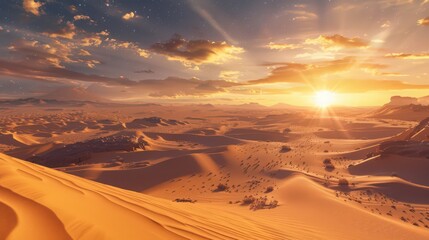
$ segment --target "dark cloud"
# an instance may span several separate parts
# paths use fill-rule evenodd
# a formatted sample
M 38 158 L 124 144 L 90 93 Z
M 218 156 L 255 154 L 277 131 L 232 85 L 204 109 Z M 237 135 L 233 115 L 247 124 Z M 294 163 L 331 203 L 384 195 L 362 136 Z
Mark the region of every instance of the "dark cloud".
M 226 42 L 220 42 L 205 40 L 187 40 L 177 34 L 166 42 L 153 44 L 150 49 L 152 52 L 166 56 L 168 60 L 174 61 L 178 61 L 189 67 L 206 63 L 219 64 L 231 59 L 238 59 L 238 55 L 244 51 L 242 48 L 227 44 Z
M 105 84 L 93 84 L 89 89 L 99 94 L 103 93 L 117 98 L 142 98 L 146 96 L 157 98 L 171 98 L 183 96 L 204 96 L 212 94 L 226 92 L 230 88 L 237 86 L 241 86 L 241 84 L 229 82 L 221 80 L 209 80 L 187 79 L 175 77 L 169 77 L 165 79 L 151 79 L 138 81 L 131 86 L 117 86 L 113 87 Z
M 131 85 L 136 83 L 125 78 L 113 78 L 102 76 L 82 73 L 70 70 L 63 68 L 52 66 L 42 66 L 38 64 L 31 64 L 31 62 L 27 62 L 19 61 L 21 62 L 9 61 L 0 59 L 0 75 L 16 77 L 25 79 L 54 82 L 65 81 L 72 81 L 95 82 L 99 82 L 118 85 Z
M 154 71 L 150 69 L 145 69 L 143 70 L 138 70 L 133 72 L 136 73 L 143 73 L 150 74 L 154 73 Z

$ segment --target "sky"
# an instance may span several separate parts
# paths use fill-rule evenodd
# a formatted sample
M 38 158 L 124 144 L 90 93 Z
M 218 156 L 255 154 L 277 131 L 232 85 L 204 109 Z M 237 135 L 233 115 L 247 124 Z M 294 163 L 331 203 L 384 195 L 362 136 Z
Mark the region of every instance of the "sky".
M 429 95 L 429 0 L 245 0 L 241 1 L 219 0 L 138 0 L 129 1 L 97 0 L 76 1 L 71 0 L 9 0 L 0 2 L 0 98 L 19 98 L 43 96 L 59 89 L 78 88 L 117 101 L 135 102 L 235 104 L 253 102 L 268 105 L 281 103 L 296 105 L 314 105 L 313 96 L 320 91 L 334 91 L 337 105 L 368 106 L 385 104 L 394 95 L 419 97 Z

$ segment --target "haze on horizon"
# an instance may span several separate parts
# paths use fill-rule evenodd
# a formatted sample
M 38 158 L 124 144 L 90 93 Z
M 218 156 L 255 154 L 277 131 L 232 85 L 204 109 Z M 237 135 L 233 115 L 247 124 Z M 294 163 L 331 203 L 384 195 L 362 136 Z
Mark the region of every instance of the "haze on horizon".
M 322 90 L 335 93 L 337 104 L 356 106 L 381 105 L 394 95 L 418 97 L 425 96 L 429 88 L 428 73 L 429 50 L 427 43 L 429 36 L 429 0 L 415 0 L 343 1 L 339 0 L 273 1 L 182 0 L 130 1 L 52 1 L 16 0 L 2 2 L 0 10 L 0 98 L 17 98 L 41 96 L 66 88 L 83 88 L 89 92 L 111 100 L 135 102 L 216 103 L 238 103 L 255 102 L 267 105 L 282 103 L 297 105 L 314 105 L 313 96 Z

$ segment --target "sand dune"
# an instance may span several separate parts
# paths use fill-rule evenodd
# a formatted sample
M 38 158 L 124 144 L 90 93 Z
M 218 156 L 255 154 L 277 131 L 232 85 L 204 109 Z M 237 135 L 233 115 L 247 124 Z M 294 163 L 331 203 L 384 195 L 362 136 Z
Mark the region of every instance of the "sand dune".
M 363 230 L 366 236 L 381 239 L 426 239 L 428 232 L 374 215 L 350 206 L 329 194 L 318 185 L 302 177 L 293 177 L 280 187 L 279 196 L 286 204 L 274 212 L 264 211 L 252 213 L 246 210 L 207 204 L 176 203 L 100 184 L 18 160 L 4 155 L 0 155 L 0 169 L 1 173 L 0 190 L 1 201 L 0 208 L 5 210 L 7 221 L 1 221 L 2 225 L 1 238 L 14 239 L 140 239 L 343 239 L 362 239 Z M 277 218 L 283 219 L 282 224 L 276 223 Z

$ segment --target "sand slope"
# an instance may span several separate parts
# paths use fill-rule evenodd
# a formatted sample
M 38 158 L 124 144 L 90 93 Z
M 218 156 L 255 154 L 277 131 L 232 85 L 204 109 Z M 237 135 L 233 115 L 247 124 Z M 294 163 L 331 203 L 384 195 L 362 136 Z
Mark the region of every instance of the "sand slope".
M 347 239 L 360 239 L 364 236 L 370 239 L 427 239 L 429 231 L 377 216 L 341 202 L 319 185 L 302 176 L 294 176 L 286 180 L 279 192 L 279 196 L 286 204 L 275 209 L 253 212 L 242 207 L 238 207 L 204 204 L 176 203 L 113 187 L 94 182 L 26 162 L 0 154 L 0 208 L 2 215 L 0 222 L 0 239 L 153 239 Z

